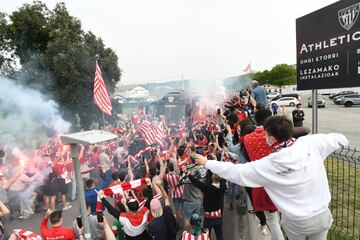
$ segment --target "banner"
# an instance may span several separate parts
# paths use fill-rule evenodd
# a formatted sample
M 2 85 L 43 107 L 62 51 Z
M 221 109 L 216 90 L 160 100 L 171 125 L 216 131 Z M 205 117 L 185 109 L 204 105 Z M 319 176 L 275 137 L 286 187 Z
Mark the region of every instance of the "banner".
M 360 0 L 342 0 L 319 10 L 297 19 L 296 24 L 297 48 L 297 90 L 319 89 L 349 87 L 353 87 L 360 86 L 360 21 L 359 17 L 360 7 Z

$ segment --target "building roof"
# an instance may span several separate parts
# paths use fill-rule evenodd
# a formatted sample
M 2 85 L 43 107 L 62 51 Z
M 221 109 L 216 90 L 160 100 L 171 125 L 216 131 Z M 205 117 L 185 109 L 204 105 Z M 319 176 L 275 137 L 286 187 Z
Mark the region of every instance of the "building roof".
M 131 90 L 137 87 L 141 87 L 149 91 L 147 88 L 142 85 L 136 85 L 132 84 L 134 85 L 124 85 L 117 88 L 115 92 L 118 93 L 120 93 Z

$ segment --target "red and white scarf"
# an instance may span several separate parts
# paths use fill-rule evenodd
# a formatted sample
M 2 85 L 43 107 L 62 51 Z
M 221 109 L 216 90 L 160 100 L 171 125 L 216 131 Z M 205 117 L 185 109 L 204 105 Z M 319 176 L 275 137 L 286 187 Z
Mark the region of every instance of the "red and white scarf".
M 16 235 L 22 240 L 26 240 L 31 239 L 41 240 L 42 238 L 36 233 L 34 233 L 30 231 L 20 229 L 16 229 L 12 232 Z
M 290 146 L 294 144 L 296 140 L 295 138 L 291 138 L 286 141 L 278 143 L 276 143 L 271 146 L 272 152 L 278 152 L 282 149 Z
M 146 186 L 146 178 L 142 178 L 128 182 L 119 183 L 113 186 L 109 187 L 103 189 L 104 193 L 106 196 L 110 196 L 116 194 L 124 194 L 124 191 L 139 189 L 144 188 L 142 187 Z

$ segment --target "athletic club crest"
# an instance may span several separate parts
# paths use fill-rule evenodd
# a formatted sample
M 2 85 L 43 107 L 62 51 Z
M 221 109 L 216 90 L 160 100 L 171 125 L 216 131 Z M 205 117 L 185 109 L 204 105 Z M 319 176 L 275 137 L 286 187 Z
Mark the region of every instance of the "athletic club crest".
M 169 104 L 170 103 L 172 103 L 174 99 L 174 97 L 168 97 Z
M 338 18 L 341 25 L 341 26 L 347 30 L 350 30 L 351 28 L 355 23 L 359 15 L 360 3 L 357 3 L 342 9 L 338 11 Z

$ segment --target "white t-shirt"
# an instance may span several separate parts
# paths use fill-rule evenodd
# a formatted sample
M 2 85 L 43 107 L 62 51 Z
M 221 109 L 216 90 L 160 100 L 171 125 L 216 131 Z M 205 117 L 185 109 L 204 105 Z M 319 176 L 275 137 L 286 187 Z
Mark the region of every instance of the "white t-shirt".
M 104 171 L 106 171 L 110 170 L 111 166 L 111 163 L 107 162 L 109 161 L 109 157 L 105 152 L 101 152 L 99 156 L 100 165 L 101 165 Z

